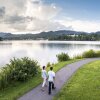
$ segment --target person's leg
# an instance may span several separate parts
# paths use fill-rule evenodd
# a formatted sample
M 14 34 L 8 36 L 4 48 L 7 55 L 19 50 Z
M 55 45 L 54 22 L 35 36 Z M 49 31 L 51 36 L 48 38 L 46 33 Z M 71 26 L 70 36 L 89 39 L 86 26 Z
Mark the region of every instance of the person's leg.
M 45 79 L 45 85 L 47 88 L 47 79 Z
M 52 89 L 55 89 L 55 86 L 53 81 L 52 84 Z
M 44 92 L 44 87 L 46 83 L 46 79 L 44 78 L 43 77 L 42 89 Z
M 43 79 L 42 87 L 44 87 L 45 83 L 45 79 Z
M 49 82 L 49 85 L 48 94 L 51 94 L 51 88 L 52 82 Z
M 52 81 L 52 89 L 54 89 L 54 83 Z

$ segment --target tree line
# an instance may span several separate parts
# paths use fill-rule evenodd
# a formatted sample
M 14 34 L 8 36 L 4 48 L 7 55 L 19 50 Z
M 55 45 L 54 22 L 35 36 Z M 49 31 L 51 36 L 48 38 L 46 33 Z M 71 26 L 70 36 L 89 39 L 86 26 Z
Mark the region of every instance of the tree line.
M 99 41 L 100 39 L 100 34 L 76 34 L 74 35 L 65 35 L 57 36 L 49 38 L 49 40 L 64 40 L 67 41 L 65 40 L 69 41 L 73 41 L 71 40 L 78 41 Z

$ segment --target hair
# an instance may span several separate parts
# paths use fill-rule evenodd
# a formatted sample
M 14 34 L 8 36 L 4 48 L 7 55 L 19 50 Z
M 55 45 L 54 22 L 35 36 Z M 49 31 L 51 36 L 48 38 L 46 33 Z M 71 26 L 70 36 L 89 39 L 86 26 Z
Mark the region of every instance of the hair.
M 45 66 L 43 66 L 43 71 L 45 68 Z
M 50 70 L 53 70 L 53 67 L 50 67 Z

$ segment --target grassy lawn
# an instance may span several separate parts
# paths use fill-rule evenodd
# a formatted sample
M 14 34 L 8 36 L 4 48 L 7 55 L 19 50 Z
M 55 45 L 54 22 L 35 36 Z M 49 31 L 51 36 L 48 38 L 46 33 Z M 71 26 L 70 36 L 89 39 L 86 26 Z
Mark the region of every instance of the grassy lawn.
M 96 61 L 85 65 L 81 68 L 69 79 L 68 83 L 65 84 L 65 85 L 59 93 L 55 96 L 53 100 L 100 100 L 100 60 L 98 61 Z
M 35 87 L 40 84 L 42 80 L 41 77 L 41 73 L 39 73 L 39 74 L 31 79 L 24 83 L 15 83 L 12 87 L 12 85 L 7 88 L 3 90 L 0 90 L 0 100 L 15 100 L 19 97 L 27 92 Z M 56 72 L 66 65 L 80 60 L 76 59 L 74 60 L 67 61 L 65 62 L 61 62 L 54 65 L 54 71 Z

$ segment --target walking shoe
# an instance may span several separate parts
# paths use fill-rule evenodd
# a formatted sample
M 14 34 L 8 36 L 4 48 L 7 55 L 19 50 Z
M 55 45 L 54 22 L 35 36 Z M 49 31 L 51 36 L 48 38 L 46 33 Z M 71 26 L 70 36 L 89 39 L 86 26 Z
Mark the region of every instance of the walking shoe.
M 55 90 L 57 88 L 55 87 L 51 89 Z

